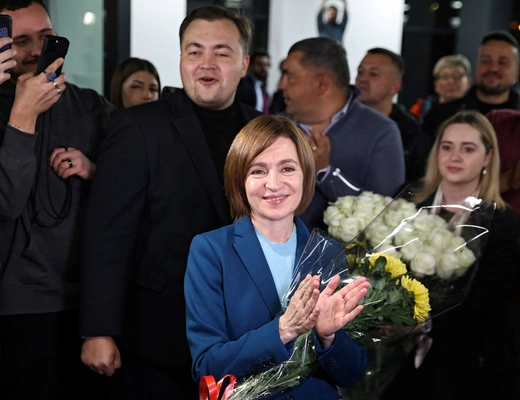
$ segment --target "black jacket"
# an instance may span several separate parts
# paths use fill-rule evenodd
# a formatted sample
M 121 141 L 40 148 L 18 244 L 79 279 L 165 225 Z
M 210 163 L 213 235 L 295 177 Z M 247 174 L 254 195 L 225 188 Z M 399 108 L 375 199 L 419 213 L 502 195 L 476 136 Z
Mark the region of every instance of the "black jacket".
M 446 120 L 461 110 L 476 110 L 485 115 L 493 109 L 501 109 L 505 108 L 512 109 L 520 109 L 520 97 L 517 91 L 511 88 L 509 99 L 507 102 L 500 104 L 490 104 L 481 102 L 476 95 L 476 86 L 473 86 L 464 97 L 445 103 L 434 105 L 426 115 L 424 119 L 423 126 L 424 132 L 434 138 L 440 125 Z
M 396 122 L 400 131 L 402 140 L 405 160 L 406 178 L 406 184 L 420 180 L 424 176 L 426 163 L 432 145 L 432 141 L 430 137 L 422 132 L 419 122 L 402 104 L 397 103 L 393 105 L 392 111 L 389 117 Z

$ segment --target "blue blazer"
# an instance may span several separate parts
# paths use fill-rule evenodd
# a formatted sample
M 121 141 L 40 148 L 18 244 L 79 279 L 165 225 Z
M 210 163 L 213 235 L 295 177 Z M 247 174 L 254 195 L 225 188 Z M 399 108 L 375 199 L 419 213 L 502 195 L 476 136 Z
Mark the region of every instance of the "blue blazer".
M 185 279 L 185 290 L 187 322 L 187 335 L 193 362 L 193 376 L 197 380 L 206 375 L 213 375 L 217 380 L 229 373 L 235 375 L 238 379 L 262 372 L 288 359 L 293 351 L 293 341 L 285 345 L 280 341 L 278 323 L 281 306 L 272 275 L 249 217 L 244 217 L 233 224 L 195 237 L 191 245 Z M 337 385 L 346 387 L 354 385 L 362 376 L 368 363 L 365 351 L 340 330 L 333 345 L 324 350 L 314 334 L 314 339 L 320 365 L 318 372 L 297 387 L 272 398 L 286 398 L 288 392 L 295 399 L 338 399 Z M 297 248 L 296 261 L 300 257 L 310 235 L 309 231 L 300 219 L 296 217 L 297 237 Z

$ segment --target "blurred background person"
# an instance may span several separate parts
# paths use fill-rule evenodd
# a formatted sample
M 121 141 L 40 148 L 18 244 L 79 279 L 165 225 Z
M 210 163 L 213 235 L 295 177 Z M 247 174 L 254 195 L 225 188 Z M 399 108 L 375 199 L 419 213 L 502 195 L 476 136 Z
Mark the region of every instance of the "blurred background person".
M 117 108 L 125 108 L 158 100 L 161 89 L 160 78 L 156 68 L 152 63 L 147 60 L 138 58 L 129 58 L 118 65 L 112 77 L 110 95 L 110 100 Z
M 322 0 L 319 12 L 317 18 L 317 23 L 319 36 L 332 38 L 342 43 L 348 19 L 347 7 L 346 0 L 342 0 L 343 6 L 343 14 L 339 16 L 338 6 L 333 2 L 327 2 L 327 0 Z
M 400 91 L 405 70 L 405 62 L 402 56 L 384 48 L 373 48 L 368 51 L 358 67 L 356 79 L 356 85 L 361 92 L 357 99 L 362 103 L 378 111 L 396 122 L 400 132 L 404 153 L 406 181 L 409 183 L 420 179 L 424 176 L 425 162 L 431 148 L 431 138 L 422 132 L 419 122 L 402 104 L 393 102 L 394 96 Z
M 238 87 L 236 96 L 242 103 L 248 105 L 265 114 L 269 114 L 270 111 L 269 96 L 266 90 L 266 82 L 271 66 L 270 57 L 265 50 L 256 50 L 250 57 L 250 63 L 247 74 L 241 79 Z
M 285 58 L 280 61 L 279 65 L 279 69 L 281 73 L 280 78 L 276 92 L 274 92 L 271 100 L 270 111 L 271 114 L 275 115 L 284 113 L 286 108 L 285 101 L 283 95 L 283 91 L 280 87 L 280 83 L 283 77 L 283 65 Z
M 520 216 L 520 110 L 501 109 L 493 111 L 487 115 L 496 132 L 501 157 L 500 188 L 501 195 L 504 199 L 515 211 Z
M 410 108 L 410 112 L 422 122 L 426 114 L 432 106 L 443 103 L 463 97 L 471 85 L 471 64 L 465 55 L 457 54 L 441 57 L 434 66 L 433 70 L 434 82 L 433 82 L 435 94 L 417 100 L 415 104 Z

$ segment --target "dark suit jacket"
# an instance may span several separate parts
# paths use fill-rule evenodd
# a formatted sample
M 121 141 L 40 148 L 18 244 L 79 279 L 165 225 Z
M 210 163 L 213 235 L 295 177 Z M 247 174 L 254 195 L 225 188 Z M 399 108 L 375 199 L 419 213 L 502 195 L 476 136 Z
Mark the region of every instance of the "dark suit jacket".
M 190 242 L 195 235 L 230 223 L 229 207 L 219 182 L 216 170 L 193 104 L 184 91 L 179 90 L 167 98 L 148 104 L 118 111 L 111 122 L 108 136 L 102 147 L 87 209 L 83 247 L 81 313 L 81 336 L 123 336 L 128 349 L 139 356 L 172 367 L 190 364 L 189 351 L 185 335 L 185 314 L 183 282 Z M 244 125 L 260 113 L 237 103 Z
M 191 246 L 185 282 L 187 313 L 187 332 L 193 359 L 193 374 L 197 380 L 204 375 L 214 375 L 217 380 L 229 373 L 241 378 L 264 371 L 287 360 L 292 353 L 294 341 L 284 345 L 280 339 L 278 327 L 281 305 L 270 269 L 249 217 L 243 217 L 234 224 L 196 237 Z M 332 346 L 324 350 L 314 334 L 314 342 L 320 367 L 317 373 L 292 390 L 273 398 L 318 399 L 338 399 L 337 385 L 350 387 L 359 380 L 365 370 L 367 362 L 365 351 L 340 329 Z M 296 217 L 297 237 L 296 261 L 301 256 L 310 234 L 301 220 Z
M 248 72 L 240 81 L 237 90 L 236 96 L 242 103 L 254 108 L 256 107 L 257 97 L 256 98 L 255 82 L 254 78 Z

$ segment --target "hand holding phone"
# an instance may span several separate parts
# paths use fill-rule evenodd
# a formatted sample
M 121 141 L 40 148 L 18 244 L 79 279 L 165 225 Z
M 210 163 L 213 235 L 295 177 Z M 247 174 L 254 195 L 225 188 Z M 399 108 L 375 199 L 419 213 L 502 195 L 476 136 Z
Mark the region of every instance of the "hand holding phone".
M 69 42 L 66 38 L 58 36 L 47 35 L 44 40 L 44 41 L 36 72 L 36 75 L 40 74 L 47 68 L 56 60 L 59 58 L 65 58 L 69 46 Z M 62 66 L 60 66 L 55 72 L 56 76 L 58 76 L 61 74 Z
M 15 54 L 12 49 L 12 18 L 8 15 L 0 14 L 0 83 L 2 83 L 10 77 L 9 75 L 4 75 L 10 73 L 10 68 L 14 67 L 17 64 L 11 59 Z

